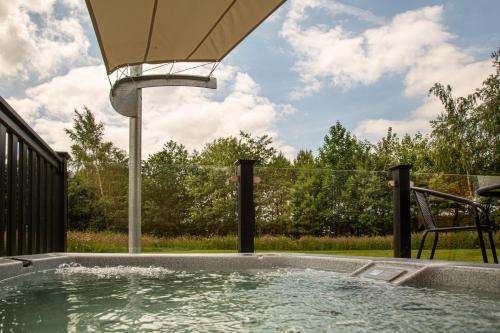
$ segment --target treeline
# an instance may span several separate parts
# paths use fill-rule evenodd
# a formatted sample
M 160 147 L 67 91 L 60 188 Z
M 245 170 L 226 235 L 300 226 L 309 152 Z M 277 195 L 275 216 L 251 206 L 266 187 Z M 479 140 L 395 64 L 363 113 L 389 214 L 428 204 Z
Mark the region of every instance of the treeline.
M 399 137 L 389 128 L 386 136 L 375 144 L 357 138 L 338 122 L 331 126 L 316 154 L 309 150 L 300 150 L 294 160 L 290 161 L 274 148 L 270 136 L 255 137 L 242 131 L 238 137 L 219 138 L 205 145 L 201 151 L 188 152 L 182 144 L 169 140 L 160 151 L 143 160 L 143 232 L 162 236 L 197 235 L 203 236 L 235 234 L 237 230 L 236 203 L 236 184 L 230 180 L 236 173 L 234 162 L 238 159 L 256 159 L 257 163 L 255 173 L 262 181 L 255 186 L 257 234 L 284 234 L 294 236 L 384 235 L 392 232 L 392 210 L 388 168 L 397 164 L 408 163 L 413 165 L 412 172 L 432 174 L 417 180 L 433 187 L 463 195 L 470 195 L 473 185 L 467 175 L 480 174 L 500 174 L 499 150 L 500 106 L 499 52 L 495 52 L 492 57 L 495 73 L 486 79 L 481 87 L 469 96 L 454 98 L 451 87 L 436 84 L 429 91 L 443 102 L 444 111 L 437 119 L 431 122 L 432 132 L 427 135 L 418 134 Z M 66 131 L 72 141 L 72 175 L 69 186 L 70 228 L 74 230 L 103 230 L 126 231 L 128 223 L 127 186 L 128 182 L 127 159 L 125 152 L 104 141 L 104 125 L 97 122 L 89 108 L 80 112 L 75 110 L 74 126 Z M 465 177 L 444 176 L 443 174 L 465 174 Z

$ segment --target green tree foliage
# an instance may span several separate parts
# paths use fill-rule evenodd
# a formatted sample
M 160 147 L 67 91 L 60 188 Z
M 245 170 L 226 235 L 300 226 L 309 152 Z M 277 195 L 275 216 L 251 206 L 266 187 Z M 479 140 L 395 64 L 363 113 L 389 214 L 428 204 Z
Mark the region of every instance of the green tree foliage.
M 191 162 L 190 157 L 185 147 L 173 141 L 169 141 L 164 145 L 162 150 L 152 155 L 144 162 L 142 167 L 143 175 L 143 210 L 144 232 L 161 235 L 179 235 L 182 231 L 182 225 L 188 215 L 188 211 L 191 204 L 191 198 L 186 187 L 186 182 L 191 170 Z
M 320 206 L 322 194 L 321 189 L 324 169 L 318 169 L 316 161 L 311 150 L 300 150 L 294 162 L 296 177 L 291 189 L 291 213 L 292 217 L 288 233 L 297 237 L 310 234 L 317 235 L 321 235 L 323 230 L 323 225 Z
M 71 149 L 72 158 L 70 163 L 74 176 L 69 186 L 69 199 L 70 211 L 69 218 L 70 228 L 85 229 L 94 229 L 101 230 L 105 229 L 126 230 L 127 225 L 126 204 L 127 189 L 126 184 L 126 156 L 124 152 L 116 147 L 110 142 L 104 141 L 104 125 L 100 122 L 96 122 L 95 115 L 85 106 L 82 112 L 75 110 L 73 128 L 65 130 L 72 142 Z
M 315 159 L 313 154 L 311 150 L 299 150 L 295 159 L 293 165 L 298 168 L 308 168 L 308 169 L 317 167 L 316 159 Z
M 371 156 L 370 169 L 375 170 L 387 170 L 391 167 L 400 164 L 412 164 L 412 172 L 431 172 L 434 167 L 434 163 L 431 157 L 430 152 L 432 148 L 429 139 L 420 133 L 415 134 L 412 138 L 408 133 L 401 140 L 396 134 L 392 132 L 392 128 L 389 128 L 386 136 L 374 145 Z
M 272 157 L 264 167 L 255 167 L 254 174 L 260 178 L 261 182 L 255 185 L 254 193 L 256 209 L 256 224 L 257 234 L 282 234 L 287 233 L 287 229 L 291 216 L 291 212 L 289 203 L 291 198 L 290 188 L 294 180 L 294 170 L 291 169 L 291 164 L 281 153 Z M 269 147 L 268 151 L 274 148 Z
M 320 212 L 315 230 L 320 230 L 322 234 L 335 236 L 344 235 L 376 234 L 388 232 L 388 226 L 391 222 L 389 217 L 390 213 L 388 205 L 390 204 L 389 189 L 387 185 L 387 173 L 383 172 L 377 173 L 369 172 L 370 167 L 377 161 L 377 154 L 373 154 L 371 145 L 365 141 L 360 141 L 338 122 L 329 129 L 329 134 L 325 136 L 323 145 L 319 150 L 319 164 L 326 169 L 320 173 L 320 180 L 314 182 L 315 200 L 315 211 Z M 379 143 L 381 153 L 377 164 L 383 170 L 397 159 L 398 153 L 394 153 L 392 149 L 399 147 L 399 142 L 390 130 L 388 136 L 383 143 Z M 384 203 L 389 199 L 388 204 Z
M 254 138 L 249 134 L 241 131 L 239 137 L 235 137 L 219 138 L 207 144 L 201 152 L 195 157 L 196 163 L 203 165 L 228 166 L 234 166 L 234 163 L 239 159 L 249 159 L 256 160 L 258 165 L 267 165 L 273 158 L 277 154 L 276 149 L 271 146 L 272 140 L 269 136 L 265 135 L 260 137 Z
M 77 230 L 81 231 L 88 230 L 103 230 L 107 227 L 106 222 L 106 215 L 97 195 L 97 191 L 85 181 L 85 178 L 80 174 L 75 174 L 72 178 L 68 185 L 68 200 L 69 226 L 71 230 Z
M 386 234 L 392 232 L 392 208 L 391 191 L 388 185 L 387 173 L 383 172 L 352 171 L 333 175 L 331 178 L 340 180 L 342 186 L 334 189 L 336 194 L 333 198 L 331 205 L 334 207 L 330 221 L 334 220 L 333 230 L 335 236 L 344 235 L 348 235 L 353 236 Z
M 255 138 L 248 133 L 240 132 L 239 137 L 219 138 L 207 144 L 200 153 L 195 153 L 193 159 L 198 165 L 192 169 L 186 183 L 187 190 L 192 201 L 186 221 L 187 229 L 191 233 L 203 235 L 237 233 L 237 203 L 236 182 L 230 181 L 230 177 L 236 175 L 236 169 L 235 162 L 239 159 L 256 159 L 259 166 L 270 162 L 277 151 L 271 146 L 272 140 L 267 136 Z
M 96 122 L 95 116 L 85 105 L 83 112 L 74 111 L 74 122 L 73 129 L 65 129 L 65 130 L 72 142 L 71 149 L 72 160 L 70 162 L 71 166 L 78 171 L 86 174 L 96 181 L 101 197 L 104 197 L 103 170 L 111 163 L 121 163 L 125 162 L 125 153 L 121 150 L 117 148 L 110 142 L 104 142 L 104 124 L 101 122 Z
M 492 61 L 495 72 L 484 81 L 482 87 L 467 96 L 454 98 L 452 94 L 452 87 L 437 83 L 430 89 L 430 93 L 438 97 L 446 110 L 435 120 L 431 122 L 433 130 L 431 135 L 434 148 L 433 158 L 439 171 L 450 173 L 481 174 L 500 174 L 500 70 L 500 49 L 492 54 Z
M 324 138 L 323 146 L 319 148 L 319 163 L 323 166 L 335 170 L 353 170 L 365 168 L 369 155 L 370 145 L 366 142 L 361 142 L 337 121 L 335 125 L 330 127 L 329 132 Z

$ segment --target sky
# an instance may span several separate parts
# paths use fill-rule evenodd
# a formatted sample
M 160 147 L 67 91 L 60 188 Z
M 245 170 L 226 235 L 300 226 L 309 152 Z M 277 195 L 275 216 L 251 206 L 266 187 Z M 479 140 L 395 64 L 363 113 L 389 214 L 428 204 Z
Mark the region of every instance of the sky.
M 214 72 L 219 86 L 216 91 L 184 87 L 152 88 L 143 90 L 143 158 L 159 150 L 169 140 L 174 140 L 186 146 L 190 151 L 202 149 L 204 145 L 217 137 L 235 135 L 241 130 L 256 135 L 268 135 L 273 138 L 275 147 L 292 159 L 300 149 L 318 150 L 330 126 L 339 121 L 359 138 L 375 142 L 386 133 L 389 126 L 398 134 L 430 133 L 430 122 L 444 109 L 436 98 L 428 95 L 429 88 L 436 82 L 452 85 L 457 96 L 473 92 L 493 70 L 489 56 L 500 46 L 500 26 L 497 21 L 500 10 L 500 1 L 487 0 L 427 1 L 352 0 L 343 2 L 331 0 L 289 0 L 225 58 Z M 0 2 L 0 95 L 56 150 L 69 150 L 70 142 L 63 129 L 71 127 L 75 109 L 82 110 L 85 105 L 106 125 L 106 139 L 128 151 L 128 119 L 115 112 L 109 102 L 110 82 L 104 68 L 98 44 L 83 0 L 12 0 Z M 203 67 L 188 72 L 194 74 L 209 74 L 210 68 Z M 183 64 L 176 64 L 174 71 L 185 68 Z

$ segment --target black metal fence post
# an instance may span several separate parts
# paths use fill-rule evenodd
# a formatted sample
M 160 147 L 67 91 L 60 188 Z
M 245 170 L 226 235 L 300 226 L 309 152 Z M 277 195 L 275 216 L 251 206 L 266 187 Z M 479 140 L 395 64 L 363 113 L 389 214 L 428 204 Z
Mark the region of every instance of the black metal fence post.
M 0 256 L 4 256 L 6 253 L 5 245 L 6 215 L 6 210 L 5 212 L 6 204 L 6 195 L 7 185 L 5 181 L 6 179 L 6 166 L 5 161 L 6 153 L 7 131 L 6 127 L 0 122 Z
M 7 195 L 7 230 L 6 232 L 7 240 L 6 244 L 7 248 L 7 255 L 15 255 L 17 247 L 17 222 L 18 218 L 17 201 L 18 190 L 17 177 L 18 144 L 18 137 L 12 133 L 8 133 L 8 137 L 7 178 L 7 186 L 8 190 Z
M 56 250 L 61 252 L 65 252 L 67 248 L 67 240 L 68 218 L 68 160 L 70 159 L 70 155 L 66 152 L 56 152 L 62 159 L 60 174 L 60 182 L 57 184 L 60 186 L 59 195 L 60 218 L 60 224 L 59 228 L 63 231 L 59 235 L 59 245 Z
M 411 165 L 398 165 L 391 168 L 393 183 L 393 201 L 394 223 L 394 256 L 398 258 L 411 258 L 411 239 L 410 206 L 410 173 Z
M 239 184 L 238 191 L 238 253 L 254 253 L 255 222 L 255 211 L 253 195 L 253 166 L 256 161 L 254 160 L 238 160 L 236 163 L 238 167 Z
M 26 229 L 28 212 L 27 209 L 27 204 L 29 200 L 27 188 L 28 184 L 27 168 L 28 158 L 28 146 L 24 142 L 20 141 L 18 145 L 19 154 L 18 161 L 18 210 L 19 218 L 18 216 L 17 237 L 17 247 L 18 245 L 17 254 L 21 255 L 26 253 Z

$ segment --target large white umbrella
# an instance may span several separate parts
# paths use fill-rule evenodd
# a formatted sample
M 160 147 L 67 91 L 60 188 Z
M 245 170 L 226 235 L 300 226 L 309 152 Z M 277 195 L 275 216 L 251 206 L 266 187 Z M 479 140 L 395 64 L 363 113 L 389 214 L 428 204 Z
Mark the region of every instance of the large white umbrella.
M 129 174 L 129 252 L 133 253 L 140 252 L 141 218 L 141 183 L 140 172 L 141 150 L 141 124 L 142 116 L 141 89 L 145 87 L 179 85 L 212 88 L 216 87 L 216 79 L 208 77 L 167 76 L 142 76 L 142 64 L 156 64 L 172 62 L 219 62 L 249 34 L 287 0 L 85 0 L 91 17 L 108 75 L 121 67 L 132 66 L 130 73 L 132 77 L 118 80 L 112 88 L 110 96 L 113 107 L 122 114 L 130 117 Z
M 192 62 L 220 61 L 251 32 L 280 6 L 286 0 L 86 0 L 108 74 L 120 67 L 128 65 L 164 63 L 173 61 Z

